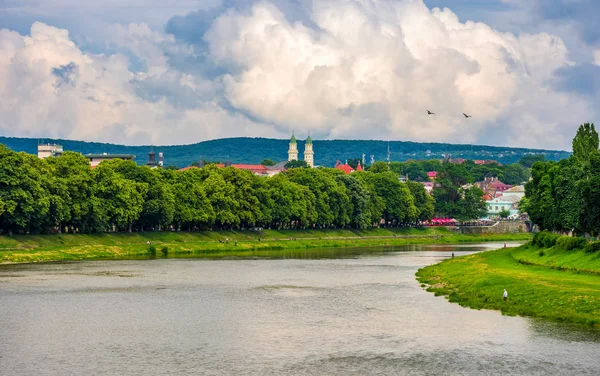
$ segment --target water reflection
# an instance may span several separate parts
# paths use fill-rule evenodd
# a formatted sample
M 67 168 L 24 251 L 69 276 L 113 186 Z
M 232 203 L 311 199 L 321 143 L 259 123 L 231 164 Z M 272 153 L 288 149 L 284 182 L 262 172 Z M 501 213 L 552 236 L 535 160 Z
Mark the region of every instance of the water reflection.
M 138 375 L 146 373 L 180 375 L 276 375 L 521 374 L 532 375 L 599 374 L 600 339 L 597 331 L 515 317 L 505 317 L 496 312 L 465 309 L 424 291 L 413 276 L 417 269 L 448 257 L 451 251 L 458 255 L 489 249 L 489 244 L 480 245 L 399 247 L 376 249 L 294 251 L 268 259 L 209 260 L 191 259 L 122 260 L 0 267 L 0 375 L 62 375 L 66 374 Z

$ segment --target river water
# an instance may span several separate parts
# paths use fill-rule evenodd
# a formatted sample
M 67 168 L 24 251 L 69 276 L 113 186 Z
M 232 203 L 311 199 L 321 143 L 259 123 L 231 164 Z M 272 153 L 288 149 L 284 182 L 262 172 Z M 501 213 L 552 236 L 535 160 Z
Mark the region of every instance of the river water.
M 326 250 L 310 253 L 299 251 L 291 258 L 251 260 L 163 259 L 149 260 L 123 260 L 0 266 L 0 375 L 480 375 L 600 375 L 600 336 L 599 331 L 523 318 L 503 316 L 497 312 L 465 309 L 423 290 L 413 276 L 418 268 L 441 261 L 454 251 L 457 256 L 501 246 L 497 244 L 463 246 L 416 246 L 383 250 L 375 252 Z

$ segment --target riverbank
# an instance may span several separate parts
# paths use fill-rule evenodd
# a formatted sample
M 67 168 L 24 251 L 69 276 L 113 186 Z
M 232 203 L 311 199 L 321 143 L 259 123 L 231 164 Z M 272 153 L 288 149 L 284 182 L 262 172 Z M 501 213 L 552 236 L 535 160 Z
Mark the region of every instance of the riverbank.
M 446 260 L 441 263 L 420 269 L 417 273 L 417 278 L 422 284 L 427 285 L 427 290 L 436 294 L 446 296 L 450 302 L 475 309 L 487 309 L 500 310 L 503 314 L 535 317 L 562 322 L 569 322 L 596 327 L 600 327 L 600 257 L 599 253 L 587 254 L 582 251 L 562 251 L 558 249 L 542 249 L 529 244 L 519 247 L 487 252 Z M 505 288 L 510 295 L 506 303 L 501 297 Z
M 157 254 L 194 254 L 194 257 L 203 256 L 214 258 L 223 257 L 260 257 L 260 251 L 274 250 L 318 248 L 391 246 L 411 244 L 445 244 L 473 242 L 524 240 L 530 239 L 529 233 L 461 235 L 442 227 L 437 228 L 404 228 L 357 230 L 285 230 L 241 231 L 169 232 L 94 234 L 20 235 L 11 237 L 0 236 L 0 264 L 114 258 L 147 255 L 150 248 L 146 242 L 150 242 Z

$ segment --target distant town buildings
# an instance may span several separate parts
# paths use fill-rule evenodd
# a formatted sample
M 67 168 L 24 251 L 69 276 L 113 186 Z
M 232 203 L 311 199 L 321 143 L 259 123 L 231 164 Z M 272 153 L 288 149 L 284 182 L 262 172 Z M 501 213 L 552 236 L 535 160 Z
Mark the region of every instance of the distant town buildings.
M 103 153 L 99 154 L 87 154 L 83 156 L 89 159 L 91 168 L 98 166 L 102 162 L 107 160 L 118 159 L 127 160 L 131 160 L 135 159 L 135 155 L 129 154 L 114 154 Z
M 45 144 L 38 144 L 37 153 L 38 151 L 38 158 L 43 159 L 50 157 L 58 157 L 62 155 L 63 151 L 63 146 L 58 144 L 55 144 L 47 143 Z
M 506 184 L 500 181 L 495 177 L 489 177 L 484 179 L 484 181 L 475 183 L 475 185 L 491 196 L 492 198 L 501 196 L 503 192 L 513 187 L 512 185 Z
M 352 168 L 347 162 L 343 164 L 342 162 L 338 160 L 335 165 L 334 168 L 344 172 L 344 174 L 349 174 L 356 171 L 363 171 L 363 169 L 360 163 L 360 161 L 358 164 L 356 168 L 357 169 Z
M 502 164 L 495 160 L 473 160 L 474 163 L 478 165 L 497 164 L 501 166 Z M 452 158 L 448 160 L 448 162 L 456 164 L 463 164 L 466 160 L 462 158 L 458 158 L 452 159 Z
M 148 163 L 147 161 L 146 165 L 152 168 L 163 167 L 164 165 L 164 154 L 161 152 L 158 153 L 159 158 L 157 162 L 156 159 L 156 154 L 154 151 L 154 149 L 152 145 L 150 149 Z

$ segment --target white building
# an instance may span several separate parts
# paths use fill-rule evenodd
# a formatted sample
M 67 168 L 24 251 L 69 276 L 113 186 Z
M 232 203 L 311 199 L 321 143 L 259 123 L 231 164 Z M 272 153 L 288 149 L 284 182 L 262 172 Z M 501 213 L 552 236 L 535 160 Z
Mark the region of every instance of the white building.
M 50 157 L 57 157 L 62 155 L 63 151 L 63 146 L 61 145 L 47 143 L 49 144 L 38 144 L 38 156 L 40 159 L 44 159 Z
M 90 160 L 90 166 L 93 168 L 100 164 L 102 162 L 106 160 L 119 159 L 128 160 L 132 160 L 136 157 L 135 156 L 130 154 L 111 154 L 104 153 L 100 154 L 88 154 L 83 156 L 87 158 Z
M 488 209 L 488 216 L 492 217 L 497 216 L 504 210 L 510 211 L 510 215 L 517 214 L 519 213 L 519 209 L 518 205 L 520 200 L 520 198 L 516 196 L 512 196 L 503 196 L 486 201 Z
M 514 196 L 519 198 L 519 200 L 523 198 L 525 195 L 525 190 L 523 185 L 518 185 L 506 190 L 502 193 L 502 197 Z

